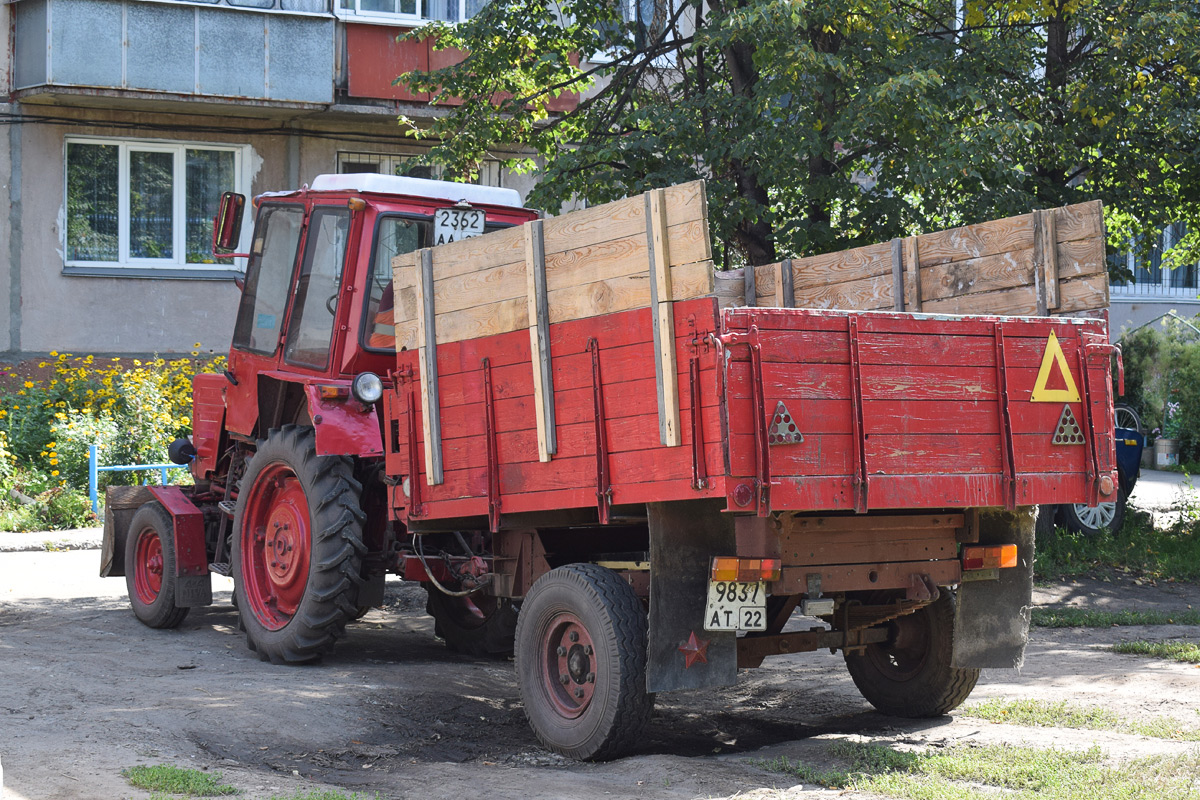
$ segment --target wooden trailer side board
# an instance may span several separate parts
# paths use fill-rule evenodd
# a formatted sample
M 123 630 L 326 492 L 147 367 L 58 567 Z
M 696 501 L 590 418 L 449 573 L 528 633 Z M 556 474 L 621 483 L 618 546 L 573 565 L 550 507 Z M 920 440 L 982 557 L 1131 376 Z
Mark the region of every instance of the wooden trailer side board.
M 1108 309 L 1109 297 L 1101 202 L 1094 201 L 837 252 L 756 267 L 750 281 L 741 269 L 718 274 L 716 292 L 722 304 L 850 310 L 887 310 L 950 314 L 1046 315 L 1083 315 Z M 754 301 L 743 303 L 748 286 L 754 286 Z

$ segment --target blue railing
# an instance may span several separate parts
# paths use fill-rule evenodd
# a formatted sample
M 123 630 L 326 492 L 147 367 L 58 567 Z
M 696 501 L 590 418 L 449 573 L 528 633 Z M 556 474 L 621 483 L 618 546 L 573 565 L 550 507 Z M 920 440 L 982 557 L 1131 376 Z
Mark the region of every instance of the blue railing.
M 171 463 L 155 464 L 98 466 L 98 450 L 96 445 L 89 445 L 89 496 L 93 513 L 99 515 L 98 480 L 99 472 L 124 472 L 155 469 L 159 471 L 160 477 L 160 484 L 165 486 L 168 482 L 167 469 L 182 469 L 186 466 Z

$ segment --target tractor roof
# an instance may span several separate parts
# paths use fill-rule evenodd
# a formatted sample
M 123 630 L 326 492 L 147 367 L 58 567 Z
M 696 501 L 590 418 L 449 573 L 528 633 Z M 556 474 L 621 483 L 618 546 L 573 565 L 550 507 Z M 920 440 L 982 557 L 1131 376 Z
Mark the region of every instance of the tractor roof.
M 512 189 L 436 180 L 367 173 L 353 174 L 328 174 L 316 176 L 309 188 L 312 192 L 335 191 L 353 191 L 367 193 L 397 195 L 444 200 L 455 202 L 464 201 L 473 205 L 479 204 L 523 208 L 520 193 Z M 270 192 L 261 196 L 287 196 L 295 192 Z

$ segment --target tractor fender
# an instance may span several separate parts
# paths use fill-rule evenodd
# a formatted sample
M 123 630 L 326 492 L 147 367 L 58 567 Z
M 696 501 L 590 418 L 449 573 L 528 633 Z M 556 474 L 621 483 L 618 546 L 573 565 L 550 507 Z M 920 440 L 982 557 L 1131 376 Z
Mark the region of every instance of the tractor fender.
M 212 605 L 211 578 L 208 563 L 203 514 L 177 486 L 147 487 L 155 500 L 161 503 L 172 518 L 175 556 L 176 594 L 175 604 L 180 607 Z
M 382 436 L 377 412 L 374 406 L 364 407 L 357 401 L 351 398 L 324 399 L 320 395 L 320 386 L 311 384 L 304 386 L 309 413 L 316 435 L 316 451 L 318 455 L 339 455 L 359 457 L 379 457 L 383 455 Z

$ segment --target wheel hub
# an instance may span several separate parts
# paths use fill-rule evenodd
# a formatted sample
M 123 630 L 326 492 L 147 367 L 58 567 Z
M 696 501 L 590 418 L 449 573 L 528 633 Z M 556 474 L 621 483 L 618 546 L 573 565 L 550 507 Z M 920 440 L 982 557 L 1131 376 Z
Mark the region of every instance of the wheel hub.
M 265 627 L 274 630 L 284 627 L 297 611 L 304 597 L 309 572 L 311 535 L 307 499 L 299 479 L 284 465 L 277 465 L 260 476 L 251 489 L 243 529 L 243 561 L 242 570 L 247 598 L 256 616 Z
M 544 639 L 545 667 L 545 684 L 551 702 L 560 715 L 569 718 L 579 717 L 587 708 L 593 698 L 596 681 L 594 647 L 590 636 L 580 620 L 572 614 L 565 613 L 558 616 L 547 629 Z
M 136 573 L 134 577 L 134 587 L 140 601 L 148 605 L 156 600 L 161 590 L 164 568 L 164 563 L 161 539 L 155 531 L 147 529 L 140 532 L 136 542 Z

